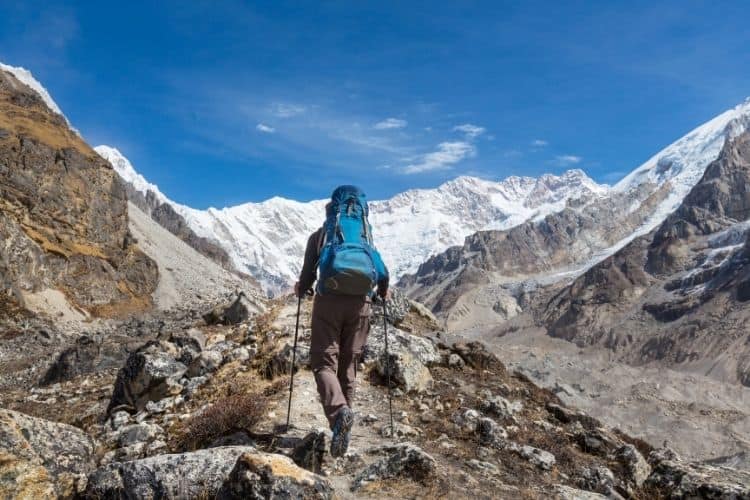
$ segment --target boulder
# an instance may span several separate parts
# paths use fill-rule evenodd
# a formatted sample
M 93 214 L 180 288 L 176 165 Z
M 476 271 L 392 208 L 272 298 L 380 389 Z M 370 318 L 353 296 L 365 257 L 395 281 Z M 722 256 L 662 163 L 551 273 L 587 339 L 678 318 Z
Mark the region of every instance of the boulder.
M 236 297 L 231 303 L 222 306 L 218 306 L 209 312 L 203 315 L 204 321 L 210 325 L 216 324 L 235 325 L 247 321 L 251 315 L 260 312 L 261 308 L 247 297 L 244 292 L 240 291 Z
M 368 453 L 385 455 L 384 457 L 371 464 L 355 477 L 351 490 L 356 491 L 369 482 L 379 480 L 405 477 L 425 484 L 436 475 L 437 465 L 434 458 L 412 443 L 401 443 L 396 445 L 387 445 L 369 450 Z
M 556 458 L 552 453 L 527 445 L 517 447 L 513 447 L 519 455 L 531 463 L 544 470 L 551 470 L 556 463 Z
M 88 474 L 95 466 L 95 442 L 84 432 L 74 427 L 37 418 L 13 411 L 0 410 L 0 498 L 52 498 L 73 496 Z
M 265 453 L 256 451 L 249 451 L 242 454 L 237 460 L 229 476 L 220 489 L 216 498 L 221 500 L 240 499 L 267 499 L 271 498 L 288 499 L 329 499 L 334 498 L 334 490 L 328 481 L 323 477 L 299 467 L 288 457 L 282 455 Z
M 186 374 L 189 377 L 196 377 L 206 375 L 215 371 L 221 367 L 224 358 L 221 353 L 214 350 L 205 350 L 199 354 L 196 358 L 191 361 Z
M 607 496 L 598 493 L 576 489 L 565 485 L 556 485 L 554 491 L 554 496 L 550 497 L 556 500 L 608 500 Z
M 173 344 L 162 341 L 151 341 L 140 348 L 128 357 L 124 366 L 118 373 L 112 397 L 107 410 L 108 415 L 117 410 L 126 410 L 134 414 L 143 409 L 148 401 L 155 401 L 171 395 L 176 395 L 182 391 L 182 385 L 178 382 L 188 369 L 184 364 L 176 360 L 177 350 Z
M 750 499 L 750 471 L 735 469 L 727 467 L 718 467 L 702 464 L 685 463 L 677 460 L 664 460 L 655 465 L 654 470 L 646 481 L 646 485 L 665 491 L 669 498 L 708 499 Z
M 505 419 L 512 418 L 517 413 L 521 411 L 523 407 L 520 401 L 511 402 L 501 396 L 497 395 L 481 401 L 480 408 L 483 412 L 491 414 Z
M 615 459 L 624 465 L 628 473 L 628 479 L 639 488 L 649 476 L 651 472 L 651 468 L 648 463 L 637 449 L 631 444 L 625 444 L 616 450 L 614 454 Z
M 132 461 L 111 463 L 98 469 L 89 475 L 87 487 L 82 497 L 88 499 L 150 499 L 215 498 L 232 471 L 239 456 L 246 452 L 255 453 L 255 448 L 243 446 L 232 446 L 207 449 L 181 454 L 164 454 Z
M 182 348 L 189 347 L 196 352 L 200 352 L 206 347 L 206 336 L 202 331 L 196 328 L 191 328 L 184 331 L 173 333 L 170 339 L 171 342 Z
M 391 352 L 387 357 L 384 351 L 376 361 L 376 368 L 381 375 L 385 380 L 390 375 L 391 384 L 395 384 L 402 387 L 407 392 L 423 392 L 429 389 L 433 383 L 433 379 L 428 368 L 409 352 L 405 350 L 395 352 Z

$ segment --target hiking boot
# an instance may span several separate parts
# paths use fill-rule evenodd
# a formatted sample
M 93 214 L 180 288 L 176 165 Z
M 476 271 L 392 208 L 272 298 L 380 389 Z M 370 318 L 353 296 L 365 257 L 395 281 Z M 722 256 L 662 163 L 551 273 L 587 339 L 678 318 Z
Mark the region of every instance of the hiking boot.
M 333 433 L 331 441 L 330 453 L 332 457 L 340 457 L 345 454 L 349 446 L 351 431 L 354 421 L 354 413 L 347 407 L 343 407 L 337 414 L 333 429 Z

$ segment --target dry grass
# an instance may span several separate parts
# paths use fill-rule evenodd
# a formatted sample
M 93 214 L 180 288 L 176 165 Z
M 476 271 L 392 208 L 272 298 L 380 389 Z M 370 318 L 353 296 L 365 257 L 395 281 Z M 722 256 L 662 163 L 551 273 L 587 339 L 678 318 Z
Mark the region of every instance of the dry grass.
M 184 430 L 177 443 L 178 448 L 182 450 L 195 450 L 206 446 L 216 439 L 239 431 L 252 432 L 260 420 L 265 416 L 268 405 L 268 397 L 259 392 L 249 394 L 237 394 L 220 399 L 198 414 L 193 416 L 186 422 Z

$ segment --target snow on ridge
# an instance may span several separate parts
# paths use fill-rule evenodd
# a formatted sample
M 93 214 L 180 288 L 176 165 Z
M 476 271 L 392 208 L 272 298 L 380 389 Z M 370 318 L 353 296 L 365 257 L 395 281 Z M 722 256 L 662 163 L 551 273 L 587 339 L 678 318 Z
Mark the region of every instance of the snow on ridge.
M 93 149 L 103 158 L 110 162 L 115 170 L 122 179 L 133 186 L 138 191 L 145 194 L 150 190 L 161 203 L 172 203 L 159 189 L 156 185 L 149 182 L 139 173 L 135 169 L 127 158 L 116 148 L 105 145 L 99 145 Z
M 9 72 L 15 76 L 20 82 L 26 85 L 36 92 L 42 99 L 51 111 L 63 117 L 67 123 L 67 119 L 59 107 L 48 92 L 37 79 L 36 80 L 30 71 L 22 67 L 14 67 L 0 62 L 0 70 L 4 70 Z

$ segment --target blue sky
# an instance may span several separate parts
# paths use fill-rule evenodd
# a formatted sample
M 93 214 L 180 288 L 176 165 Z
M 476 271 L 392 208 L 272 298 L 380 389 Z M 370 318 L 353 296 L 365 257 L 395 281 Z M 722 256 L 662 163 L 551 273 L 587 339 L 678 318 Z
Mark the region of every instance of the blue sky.
M 69 118 L 93 146 L 103 143 L 120 148 L 140 171 L 173 199 L 201 208 L 257 201 L 276 195 L 305 200 L 327 196 L 336 183 L 361 184 L 372 198 L 382 198 L 412 187 L 432 187 L 458 175 L 469 174 L 495 179 L 580 168 L 600 182 L 614 182 L 671 141 L 750 95 L 750 6 L 745 2 L 533 1 L 501 2 L 157 2 L 5 2 L 0 2 L 0 61 L 29 68 L 48 89 Z

